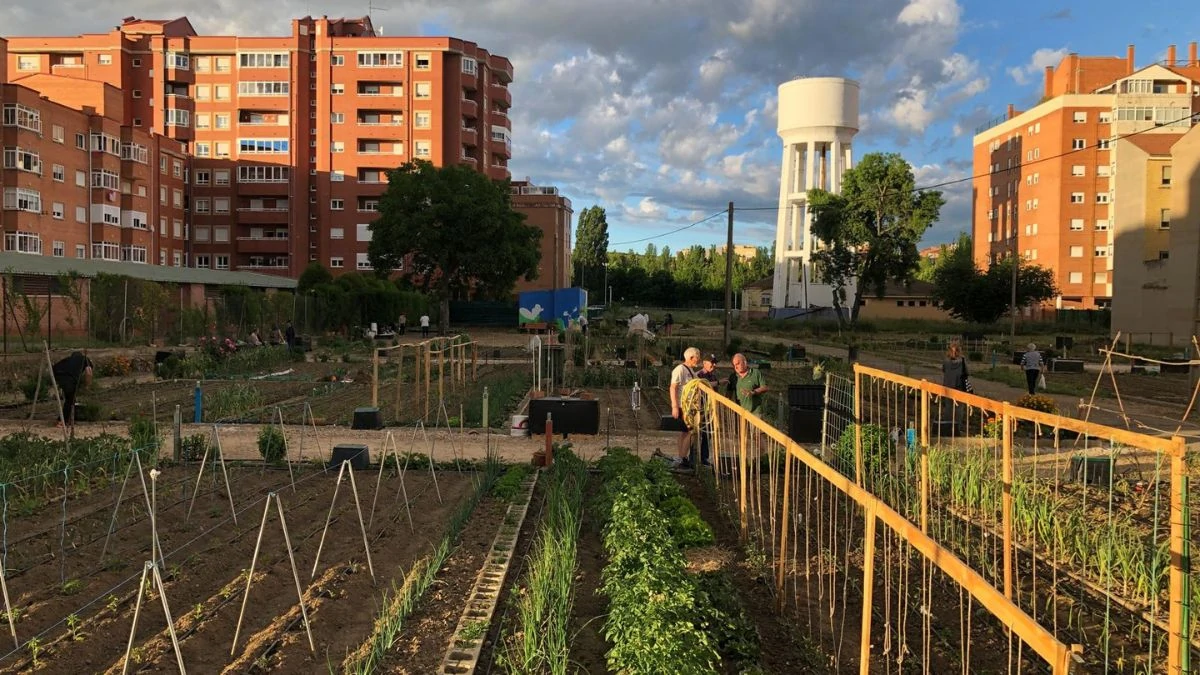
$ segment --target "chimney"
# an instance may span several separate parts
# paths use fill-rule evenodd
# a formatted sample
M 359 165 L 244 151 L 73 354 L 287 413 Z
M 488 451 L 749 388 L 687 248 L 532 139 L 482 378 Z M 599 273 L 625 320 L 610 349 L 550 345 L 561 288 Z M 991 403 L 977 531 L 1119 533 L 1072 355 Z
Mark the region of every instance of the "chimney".
M 1188 61 L 1188 65 L 1193 67 L 1200 66 L 1200 58 L 1198 58 L 1197 42 L 1194 41 L 1189 44 Z
M 1012 119 L 1015 115 L 1015 108 L 1013 104 L 1009 103 L 1007 106 L 1006 119 Z
M 1053 66 L 1046 66 L 1044 69 L 1044 98 L 1048 99 L 1052 97 L 1053 93 L 1053 76 L 1054 70 Z
M 1127 70 L 1127 74 L 1132 74 L 1135 68 L 1134 64 L 1135 62 L 1135 46 L 1131 44 L 1127 46 L 1126 66 Z
M 1168 46 L 1166 54 L 1166 61 L 1165 65 L 1170 67 L 1176 65 L 1176 57 L 1177 55 L 1175 43 Z

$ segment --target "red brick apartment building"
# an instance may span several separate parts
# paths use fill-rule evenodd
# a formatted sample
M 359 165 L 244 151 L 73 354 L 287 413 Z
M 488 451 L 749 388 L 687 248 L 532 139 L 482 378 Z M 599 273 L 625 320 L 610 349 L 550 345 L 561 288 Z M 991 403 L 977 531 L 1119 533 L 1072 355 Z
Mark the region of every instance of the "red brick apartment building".
M 1134 46 L 1129 46 L 1125 58 L 1068 55 L 1056 66 L 1044 71 L 1044 96 L 1034 108 L 1019 112 L 1010 105 L 1006 114 L 980 128 L 974 137 L 973 222 L 974 255 L 979 265 L 1020 252 L 1024 259 L 1053 269 L 1061 292 L 1055 303 L 1060 308 L 1092 308 L 1112 306 L 1115 232 L 1122 224 L 1114 221 L 1121 198 L 1113 179 L 1119 171 L 1118 143 L 1136 141 L 1144 143 L 1159 134 L 1179 136 L 1195 122 L 1188 117 L 1200 108 L 1200 67 L 1196 43 L 1191 43 L 1187 59 L 1178 59 L 1174 45 L 1169 47 L 1165 62 L 1136 69 Z M 1131 132 L 1139 134 L 1128 141 L 1120 140 Z
M 572 269 L 570 259 L 572 248 L 572 203 L 554 187 L 536 186 L 527 178 L 523 181 L 513 181 L 511 185 L 511 200 L 514 210 L 525 214 L 527 224 L 536 226 L 542 231 L 541 254 L 538 277 L 531 282 L 519 277 L 514 287 L 517 292 L 539 289 L 557 289 L 570 287 Z
M 12 37 L 0 59 L 0 82 L 4 82 L 4 148 L 18 148 L 14 160 L 20 165 L 25 147 L 39 151 L 42 172 L 20 171 L 11 199 L 30 214 L 13 223 L 5 210 L 6 251 L 63 246 L 68 257 L 88 243 L 109 255 L 109 239 L 76 227 L 76 207 L 135 223 L 121 229 L 116 256 L 147 256 L 146 262 L 225 270 L 248 270 L 295 276 L 313 260 L 334 270 L 367 270 L 368 224 L 375 218 L 388 170 L 416 157 L 439 164 L 465 163 L 495 179 L 509 178 L 512 64 L 470 42 L 449 37 L 385 37 L 377 34 L 369 19 L 296 18 L 290 35 L 281 37 L 200 36 L 186 18 L 155 22 L 130 17 L 108 33 L 63 37 Z M 105 151 L 89 153 L 76 147 L 77 134 L 87 132 Z M 91 173 L 96 186 L 90 191 L 77 184 L 75 171 Z M 24 194 L 36 183 L 42 197 L 36 207 Z M 552 256 L 543 261 L 543 268 L 562 264 Z M 5 209 L 10 201 L 6 168 Z

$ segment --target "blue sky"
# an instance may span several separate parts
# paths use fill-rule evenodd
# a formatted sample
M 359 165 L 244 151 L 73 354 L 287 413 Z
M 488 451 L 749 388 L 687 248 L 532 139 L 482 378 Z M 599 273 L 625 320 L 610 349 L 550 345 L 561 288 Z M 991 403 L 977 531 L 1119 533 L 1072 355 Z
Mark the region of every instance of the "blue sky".
M 673 248 L 725 242 L 724 218 L 666 235 L 723 208 L 730 199 L 739 206 L 768 207 L 776 205 L 781 144 L 775 132 L 775 93 L 778 83 L 800 76 L 849 75 L 862 83 L 861 125 L 855 152 L 898 151 L 913 164 L 920 186 L 971 176 L 971 136 L 976 125 L 1003 112 L 1009 102 L 1025 108 L 1040 97 L 1042 65 L 1055 65 L 1064 53 L 1123 55 L 1127 44 L 1136 44 L 1138 66 L 1160 59 L 1172 42 L 1184 57 L 1189 40 L 1200 40 L 1200 12 L 1178 2 L 921 0 L 607 0 L 442 0 L 435 9 L 422 0 L 378 0 L 373 20 L 389 34 L 451 34 L 513 59 L 513 177 L 559 187 L 579 211 L 596 203 L 607 209 L 613 250 L 645 249 L 644 239 Z M 288 0 L 266 3 L 214 0 L 201 6 L 163 0 L 9 0 L 0 4 L 0 35 L 91 32 L 107 31 L 124 17 L 167 18 L 186 14 L 201 34 L 286 34 L 292 18 L 307 15 L 362 16 L 367 3 Z M 928 232 L 926 243 L 948 242 L 970 225 L 968 182 L 944 189 L 948 200 L 941 220 Z M 768 245 L 775 234 L 773 211 L 737 213 L 736 242 Z

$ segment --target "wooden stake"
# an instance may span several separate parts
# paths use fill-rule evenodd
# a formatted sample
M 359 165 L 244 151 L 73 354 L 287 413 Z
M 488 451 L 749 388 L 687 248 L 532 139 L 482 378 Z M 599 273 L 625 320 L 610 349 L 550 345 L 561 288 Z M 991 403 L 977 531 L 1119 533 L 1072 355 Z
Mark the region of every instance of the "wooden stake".
M 1009 600 L 1013 600 L 1013 556 L 1012 535 L 1013 507 L 1012 491 L 1013 479 L 1013 460 L 1011 410 L 1009 402 L 1003 402 L 1002 407 L 1003 424 L 1002 439 L 1002 522 L 1004 594 Z
M 373 347 L 372 366 L 372 407 L 378 407 L 379 381 L 379 349 Z
M 877 519 L 875 507 L 873 503 L 864 508 L 865 524 L 862 604 L 862 620 L 860 644 L 860 675 L 869 675 L 870 669 L 871 637 L 871 625 L 872 621 L 876 526 Z
M 856 483 L 861 487 L 864 483 L 864 466 L 862 454 L 862 417 L 861 413 L 862 403 L 861 383 L 862 379 L 858 364 L 854 365 L 854 408 L 855 440 L 855 471 Z
M 782 612 L 784 607 L 785 595 L 784 591 L 790 560 L 787 551 L 790 509 L 791 473 L 791 467 L 793 463 L 791 455 L 784 452 L 784 472 L 780 544 L 779 554 L 777 560 L 779 565 L 776 590 L 777 594 L 777 611 Z
M 1188 558 L 1187 543 L 1185 536 L 1185 519 L 1189 515 L 1184 508 L 1187 485 L 1187 465 L 1185 456 L 1186 444 L 1181 436 L 1171 438 L 1175 448 L 1171 458 L 1169 589 L 1168 649 L 1167 670 L 1170 675 L 1184 675 L 1184 662 L 1185 650 L 1189 649 L 1189 637 L 1185 631 L 1185 612 L 1190 608 L 1185 605 L 1189 600 L 1185 594 L 1187 582 L 1185 564 Z

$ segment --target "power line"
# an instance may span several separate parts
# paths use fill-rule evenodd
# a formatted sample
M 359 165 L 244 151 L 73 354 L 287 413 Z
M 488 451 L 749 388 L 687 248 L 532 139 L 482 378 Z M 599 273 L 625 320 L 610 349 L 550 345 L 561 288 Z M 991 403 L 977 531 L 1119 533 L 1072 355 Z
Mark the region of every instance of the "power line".
M 691 228 L 713 219 L 718 216 L 726 214 L 728 211 L 723 209 L 703 219 L 668 232 L 662 233 L 639 239 L 619 242 L 613 242 L 609 244 L 610 247 L 627 245 L 656 239 L 674 234 Z
M 929 185 L 914 187 L 912 191 L 917 192 L 950 186 L 990 176 L 1002 174 L 1044 162 L 1062 158 L 1091 149 L 1100 148 L 1100 141 L 1093 145 L 1086 145 L 1080 148 L 1073 148 L 1058 154 L 1032 160 L 1007 167 L 995 170 Z M 1118 136 L 1105 139 L 1109 142 L 1122 140 L 1166 126 L 1173 126 L 1182 122 L 1188 121 L 1200 116 L 1200 111 L 1182 118 Z M 759 207 L 735 207 L 734 211 L 764 211 L 779 210 L 780 206 L 776 205 Z

